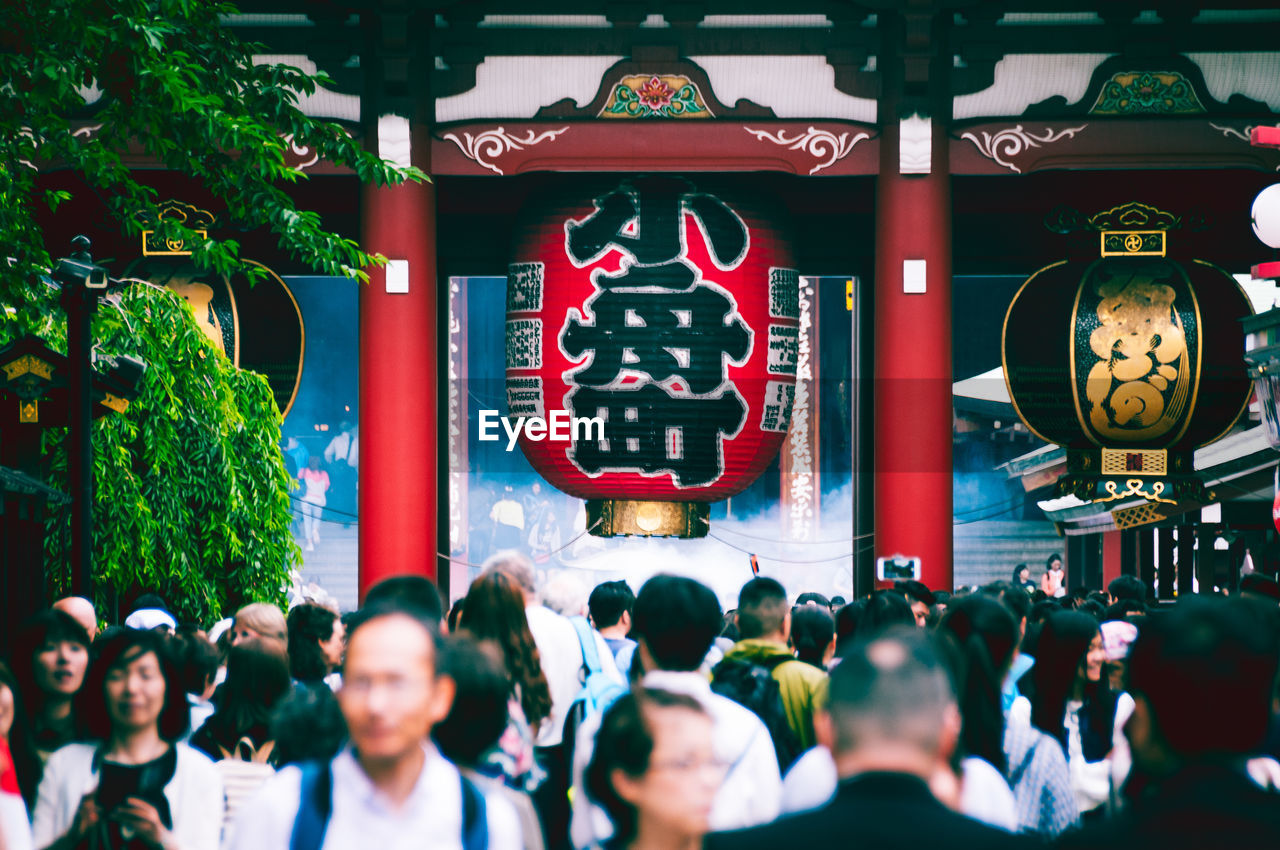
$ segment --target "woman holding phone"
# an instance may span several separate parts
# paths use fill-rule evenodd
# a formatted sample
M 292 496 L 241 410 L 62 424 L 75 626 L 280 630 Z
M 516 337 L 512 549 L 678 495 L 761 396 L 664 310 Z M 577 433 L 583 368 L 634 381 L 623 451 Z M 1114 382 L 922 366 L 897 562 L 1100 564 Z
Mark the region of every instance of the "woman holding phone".
M 90 667 L 83 693 L 83 717 L 97 742 L 67 745 L 51 755 L 40 784 L 33 821 L 33 835 L 36 848 L 74 848 L 217 850 L 224 804 L 220 776 L 210 759 L 179 742 L 187 729 L 190 714 L 177 670 L 167 654 L 164 636 L 156 632 L 124 629 L 102 641 L 99 654 Z

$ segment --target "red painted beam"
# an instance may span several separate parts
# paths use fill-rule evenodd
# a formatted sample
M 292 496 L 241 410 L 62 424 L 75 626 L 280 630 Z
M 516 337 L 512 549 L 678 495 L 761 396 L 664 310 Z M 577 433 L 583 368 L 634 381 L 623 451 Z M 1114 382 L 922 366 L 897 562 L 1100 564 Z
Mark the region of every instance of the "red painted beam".
M 1267 147 L 1280 148 L 1280 126 L 1259 126 L 1252 128 L 1250 134 L 1250 141 L 1251 145 L 1259 147 Z
M 1280 279 L 1280 261 L 1271 261 L 1251 266 L 1251 278 L 1260 280 L 1269 279 Z

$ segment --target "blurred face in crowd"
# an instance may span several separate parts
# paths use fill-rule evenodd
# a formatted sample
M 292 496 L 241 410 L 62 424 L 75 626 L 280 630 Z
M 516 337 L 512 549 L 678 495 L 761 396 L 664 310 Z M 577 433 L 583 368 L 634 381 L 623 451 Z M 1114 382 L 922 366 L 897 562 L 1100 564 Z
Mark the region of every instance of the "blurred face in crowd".
M 929 606 L 921 601 L 908 598 L 910 603 L 916 626 L 923 629 L 926 626 L 929 613 Z
M 434 724 L 446 717 L 455 691 L 451 680 L 436 677 L 434 641 L 431 634 L 419 623 L 406 615 L 392 614 L 367 622 L 355 631 L 347 648 L 339 704 L 348 725 L 351 741 L 363 762 L 394 762 L 411 755 L 426 741 Z
M 165 705 L 166 693 L 166 683 L 155 653 L 147 651 L 129 660 L 124 660 L 106 673 L 104 684 L 106 705 L 113 727 L 120 731 L 136 731 L 156 724 Z
M 6 685 L 0 682 L 0 741 L 7 741 L 14 721 L 15 713 L 15 693 Z
M 252 628 L 244 624 L 238 619 L 233 622 L 231 642 L 233 646 L 254 638 L 264 638 L 264 635 Z
M 82 686 L 88 662 L 88 651 L 86 647 L 74 641 L 47 641 L 35 654 L 35 674 L 37 686 L 48 695 L 68 697 L 73 696 Z
M 340 619 L 335 619 L 332 634 L 328 640 L 319 642 L 320 647 L 326 661 L 331 669 L 337 669 L 341 667 L 345 645 L 345 627 Z
M 700 836 L 706 832 L 714 797 L 725 775 L 725 767 L 715 760 L 712 747 L 713 727 L 709 717 L 682 707 L 651 707 L 646 709 L 646 716 L 651 725 L 654 743 L 647 772 L 637 778 L 619 769 L 614 771 L 612 782 L 619 796 L 637 808 L 642 832 L 647 827 L 669 835 Z
M 1093 638 L 1084 656 L 1079 673 L 1088 682 L 1097 682 L 1101 679 L 1106 661 L 1106 655 L 1101 634 L 1097 633 Z
M 1017 577 L 1018 582 L 1023 582 L 1028 581 L 1029 569 L 1024 567 L 1018 572 Z

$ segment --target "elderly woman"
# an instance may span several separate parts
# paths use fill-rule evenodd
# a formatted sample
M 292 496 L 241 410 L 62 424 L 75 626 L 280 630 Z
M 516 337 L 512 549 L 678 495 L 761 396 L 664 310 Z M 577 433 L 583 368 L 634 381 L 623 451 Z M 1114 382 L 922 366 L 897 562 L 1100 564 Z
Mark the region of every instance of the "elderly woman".
M 35 847 L 69 849 L 87 844 L 105 848 L 165 848 L 169 850 L 217 850 L 224 807 L 222 784 L 215 766 L 207 757 L 179 742 L 187 730 L 190 715 L 178 671 L 168 657 L 163 636 L 155 632 L 123 629 L 101 641 L 98 657 L 91 666 L 84 689 L 84 716 L 95 742 L 66 745 L 49 758 L 39 789 L 33 821 Z
M 693 849 L 699 847 L 707 828 L 713 800 L 726 773 L 725 766 L 715 760 L 712 751 L 712 721 L 700 704 L 690 697 L 652 689 L 641 689 L 623 696 L 605 711 L 585 779 L 586 794 L 609 814 L 615 833 L 605 846 L 613 850 L 659 847 Z

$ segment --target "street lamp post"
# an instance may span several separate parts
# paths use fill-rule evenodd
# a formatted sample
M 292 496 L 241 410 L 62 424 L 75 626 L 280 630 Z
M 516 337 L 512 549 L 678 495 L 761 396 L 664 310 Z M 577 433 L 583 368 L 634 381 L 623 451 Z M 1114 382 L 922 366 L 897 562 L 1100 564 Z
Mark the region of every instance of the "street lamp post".
M 61 304 L 67 316 L 68 364 L 68 434 L 67 443 L 68 489 L 71 499 L 71 594 L 93 599 L 92 557 L 93 553 L 92 520 L 93 478 L 92 459 L 92 390 L 91 317 L 96 310 L 99 296 L 105 292 L 108 282 L 106 270 L 92 263 L 89 238 L 77 235 L 72 241 L 74 251 L 69 257 L 59 260 L 52 274 L 61 285 Z

